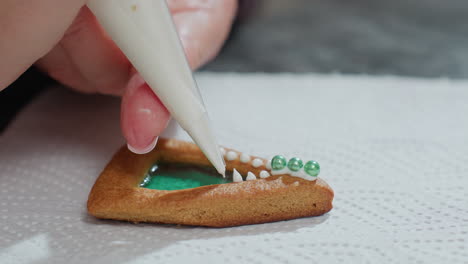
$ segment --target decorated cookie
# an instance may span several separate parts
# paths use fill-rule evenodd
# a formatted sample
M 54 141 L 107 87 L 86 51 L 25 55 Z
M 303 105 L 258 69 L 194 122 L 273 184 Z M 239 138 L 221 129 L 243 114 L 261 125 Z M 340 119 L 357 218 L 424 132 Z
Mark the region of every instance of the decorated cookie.
M 133 154 L 124 147 L 119 150 L 98 178 L 89 195 L 88 204 L 88 212 L 95 217 L 136 222 L 150 222 L 187 225 L 221 227 L 270 222 L 309 216 L 318 216 L 330 211 L 332 207 L 333 191 L 324 181 L 317 177 L 320 171 L 320 165 L 314 161 L 304 161 L 296 157 L 287 158 L 280 155 L 274 156 L 270 161 L 225 148 L 221 149 L 226 161 L 227 174 L 225 178 L 216 173 L 204 155 L 195 144 L 171 139 L 160 139 L 154 151 L 144 155 Z

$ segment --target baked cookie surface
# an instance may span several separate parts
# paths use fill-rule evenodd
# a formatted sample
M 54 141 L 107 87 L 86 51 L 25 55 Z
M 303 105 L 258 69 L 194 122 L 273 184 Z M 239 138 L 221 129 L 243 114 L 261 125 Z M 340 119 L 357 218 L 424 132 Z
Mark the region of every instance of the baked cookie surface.
M 211 164 L 195 144 L 172 139 L 160 139 L 154 151 L 144 155 L 137 155 L 130 152 L 126 147 L 122 147 L 114 156 L 98 178 L 89 195 L 87 207 L 90 214 L 98 218 L 130 221 L 217 227 L 223 227 L 270 222 L 324 214 L 332 209 L 333 191 L 321 178 L 311 180 L 286 174 L 271 175 L 273 171 L 268 166 L 268 161 L 257 157 L 253 157 L 228 149 L 223 149 L 228 175 L 224 180 L 211 169 Z

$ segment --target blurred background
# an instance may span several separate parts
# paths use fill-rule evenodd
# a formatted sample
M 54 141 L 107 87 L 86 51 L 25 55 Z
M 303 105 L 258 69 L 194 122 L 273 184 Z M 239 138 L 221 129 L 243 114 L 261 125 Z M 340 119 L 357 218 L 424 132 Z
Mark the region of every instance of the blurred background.
M 468 0 L 462 0 L 318 0 L 241 0 L 239 16 L 224 48 L 216 59 L 199 71 L 232 72 L 263 72 L 330 73 L 407 76 L 437 78 L 441 77 L 456 78 L 468 78 Z M 0 132 L 19 109 L 47 86 L 54 82 L 31 68 L 16 82 L 0 94 Z
M 261 72 L 313 72 L 328 73 L 333 72 L 359 74 L 398 75 L 421 77 L 441 77 L 464 78 L 468 77 L 468 0 L 394 0 L 390 1 L 382 0 L 249 0 L 241 2 L 241 17 L 224 49 L 216 60 L 203 69 L 212 71 Z

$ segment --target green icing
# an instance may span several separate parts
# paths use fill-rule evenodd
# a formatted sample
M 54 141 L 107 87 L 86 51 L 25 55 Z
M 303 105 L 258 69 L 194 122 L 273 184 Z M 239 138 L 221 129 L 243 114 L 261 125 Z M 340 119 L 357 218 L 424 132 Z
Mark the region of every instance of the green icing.
M 140 185 L 142 187 L 150 189 L 163 190 L 178 190 L 194 188 L 202 186 L 229 183 L 233 181 L 228 178 L 223 178 L 213 169 L 195 166 L 179 164 L 160 164 L 152 167 Z

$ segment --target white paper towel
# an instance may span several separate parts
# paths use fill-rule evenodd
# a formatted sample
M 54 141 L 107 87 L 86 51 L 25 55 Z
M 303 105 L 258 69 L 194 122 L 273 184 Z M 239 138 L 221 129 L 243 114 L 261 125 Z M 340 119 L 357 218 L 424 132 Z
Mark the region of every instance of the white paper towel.
M 325 216 L 266 224 L 220 229 L 139 224 L 97 220 L 87 215 L 85 206 L 88 193 L 97 176 L 118 147 L 125 143 L 119 131 L 119 101 L 115 98 L 79 95 L 63 89 L 53 89 L 42 96 L 23 111 L 0 139 L 0 263 L 275 263 L 468 263 L 468 85 L 466 81 L 401 79 L 388 77 L 374 78 L 309 75 L 262 75 L 204 74 L 197 77 L 220 142 L 248 153 L 268 156 L 281 153 L 320 161 L 322 168 L 321 176 L 335 189 L 334 209 Z M 165 133 L 182 138 L 188 138 L 174 126 Z

